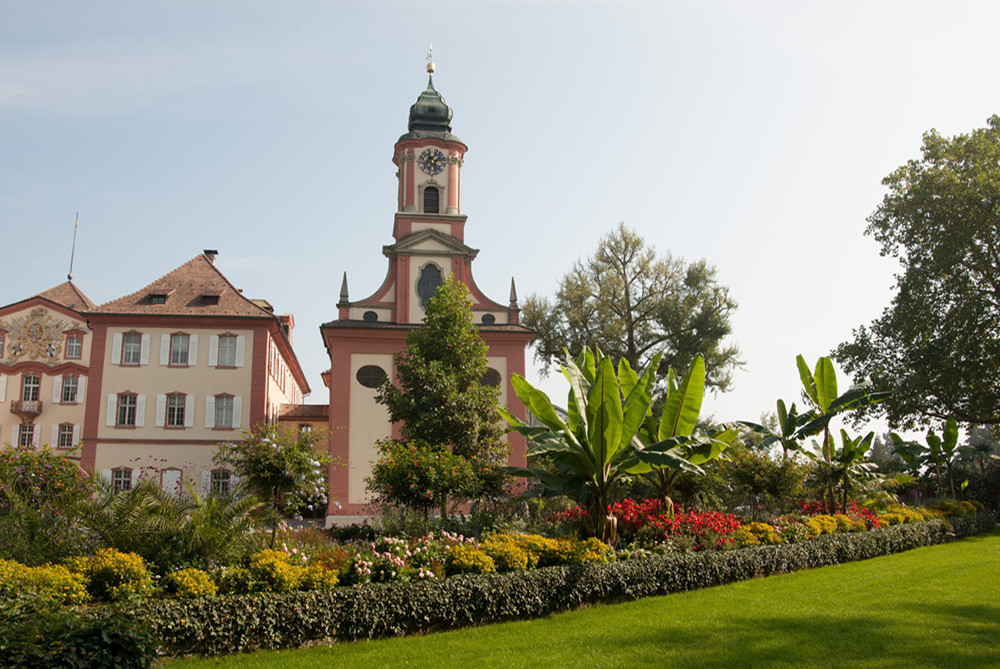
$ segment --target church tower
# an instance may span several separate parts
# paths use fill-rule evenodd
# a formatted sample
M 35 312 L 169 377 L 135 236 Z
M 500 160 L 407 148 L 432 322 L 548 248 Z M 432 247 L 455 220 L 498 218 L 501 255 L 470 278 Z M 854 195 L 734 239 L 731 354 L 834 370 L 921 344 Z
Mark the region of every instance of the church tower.
M 408 132 L 396 141 L 393 157 L 398 179 L 397 205 L 392 234 L 395 242 L 381 249 L 389 261 L 386 278 L 376 292 L 360 300 L 350 300 L 346 272 L 342 280 L 337 319 L 319 327 L 332 363 L 324 378 L 330 392 L 331 467 L 328 523 L 342 524 L 359 521 L 370 514 L 364 480 L 377 457 L 376 441 L 399 435 L 399 426 L 390 423 L 386 409 L 375 401 L 376 388 L 387 375 L 393 374 L 393 355 L 403 349 L 408 331 L 421 326 L 425 303 L 451 274 L 469 289 L 474 319 L 488 348 L 488 371 L 481 382 L 501 387 L 501 404 L 523 418 L 526 410 L 512 390 L 511 374 L 525 374 L 525 349 L 533 337 L 532 331 L 519 324 L 519 311 L 513 278 L 508 305 L 488 299 L 473 281 L 471 266 L 479 251 L 464 244 L 466 218 L 461 209 L 461 172 L 468 147 L 450 131 L 453 112 L 433 85 L 434 64 L 428 64 L 428 85 L 409 110 Z M 522 436 L 510 433 L 511 465 L 524 466 L 526 445 Z

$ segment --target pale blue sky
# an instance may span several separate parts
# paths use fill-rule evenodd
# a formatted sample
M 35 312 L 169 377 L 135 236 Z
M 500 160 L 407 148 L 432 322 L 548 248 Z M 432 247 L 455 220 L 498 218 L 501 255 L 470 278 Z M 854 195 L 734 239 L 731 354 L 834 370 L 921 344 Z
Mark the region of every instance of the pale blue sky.
M 16 301 L 65 280 L 75 211 L 81 212 L 74 280 L 98 304 L 138 289 L 209 247 L 220 250 L 219 267 L 249 296 L 265 298 L 296 317 L 295 347 L 313 388 L 309 403 L 327 401 L 319 373 L 328 366 L 317 325 L 335 317 L 341 274 L 347 270 L 353 299 L 373 292 L 383 279 L 395 205 L 392 145 L 406 129 L 408 109 L 426 84 L 423 57 L 433 42 L 437 87 L 454 110 L 453 130 L 470 146 L 463 172 L 463 211 L 470 216 L 465 241 L 481 251 L 473 272 L 486 294 L 505 302 L 512 274 L 521 293 L 553 294 L 562 275 L 621 219 L 661 250 L 714 263 L 740 305 L 732 324 L 747 363 L 730 393 L 709 399 L 705 408 L 720 420 L 755 419 L 779 397 L 797 399 L 796 353 L 814 361 L 880 313 L 891 298 L 893 266 L 862 231 L 884 192 L 880 180 L 919 151 L 922 133 L 933 127 L 948 136 L 982 126 L 999 110 L 1000 4 L 993 2 L 579 2 L 573 1 L 469 2 L 61 2 L 0 0 L 0 305 Z M 542 382 L 560 404 L 566 400 L 560 376 Z

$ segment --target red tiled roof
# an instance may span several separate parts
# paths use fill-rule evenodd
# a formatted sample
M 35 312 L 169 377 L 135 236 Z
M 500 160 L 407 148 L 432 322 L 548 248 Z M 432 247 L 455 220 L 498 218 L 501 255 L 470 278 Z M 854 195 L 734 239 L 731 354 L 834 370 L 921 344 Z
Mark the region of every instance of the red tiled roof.
M 78 311 L 93 309 L 96 305 L 70 281 L 67 281 L 36 295 L 39 297 L 44 298 L 73 310 Z
M 95 313 L 170 315 L 234 316 L 274 319 L 272 314 L 241 294 L 203 253 L 140 290 L 133 293 L 93 308 Z M 166 296 L 162 304 L 153 303 L 153 296 Z
M 286 404 L 282 404 L 279 413 L 279 418 L 294 418 L 299 419 L 315 418 L 329 419 L 329 405 Z

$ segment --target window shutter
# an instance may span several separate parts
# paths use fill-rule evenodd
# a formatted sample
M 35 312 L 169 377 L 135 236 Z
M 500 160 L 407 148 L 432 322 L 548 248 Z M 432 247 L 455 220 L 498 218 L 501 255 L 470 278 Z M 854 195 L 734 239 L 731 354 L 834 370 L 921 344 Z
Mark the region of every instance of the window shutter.
M 218 353 L 219 339 L 218 335 L 210 335 L 208 355 L 208 366 L 213 367 L 218 366 Z
M 57 376 L 53 378 L 53 384 L 52 403 L 55 404 L 60 403 L 61 399 L 62 377 Z
M 7 376 L 3 374 L 0 374 L 0 402 L 5 401 L 5 397 L 7 381 Z
M 160 339 L 159 362 L 160 366 L 166 366 L 169 364 L 170 342 L 170 334 L 162 334 Z
M 74 425 L 72 435 L 72 443 L 73 447 L 77 447 L 79 445 L 80 437 L 80 425 Z
M 11 436 L 9 444 L 14 445 L 18 445 L 18 429 L 19 425 L 15 423 L 15 424 L 11 426 Z
M 202 497 L 207 497 L 210 492 L 210 487 L 211 475 L 210 471 L 203 471 L 201 477 L 201 493 Z
M 215 428 L 215 396 L 206 396 L 206 409 L 205 424 L 206 428 Z
M 230 493 L 232 496 L 236 496 L 238 489 L 240 478 L 235 472 L 232 472 L 230 479 Z
M 85 403 L 86 399 L 86 381 L 87 377 L 82 376 L 78 378 L 77 401 L 79 403 Z
M 38 448 L 41 444 L 41 424 L 36 424 L 33 429 L 32 442 L 33 447 Z
M 195 400 L 194 396 L 190 394 L 186 396 L 185 403 L 185 422 L 184 420 L 185 427 L 194 427 L 194 412 Z
M 101 476 L 102 480 L 106 482 L 110 486 L 113 480 L 113 475 L 112 470 L 108 469 L 104 469 Z
M 140 468 L 133 468 L 131 471 L 131 485 L 133 490 L 138 484 L 140 473 Z
M 156 411 L 154 419 L 154 425 L 157 427 L 163 427 L 165 424 L 166 402 L 166 394 L 157 394 L 156 399 Z
M 122 343 L 122 333 L 114 333 L 112 339 L 111 364 L 119 365 L 121 363 Z
M 59 444 L 59 436 L 60 426 L 57 424 L 53 424 L 51 431 L 51 439 L 48 445 L 52 448 L 57 448 Z
M 150 334 L 145 334 L 144 333 L 141 337 L 140 361 L 140 365 L 149 365 Z
M 245 343 L 245 336 L 241 335 L 237 337 L 236 344 L 236 358 L 235 367 L 241 367 L 244 365 Z
M 116 425 L 117 396 L 114 394 L 110 394 L 107 396 L 106 415 L 106 426 L 111 427 Z
M 232 428 L 238 428 L 241 426 L 242 408 L 242 396 L 235 396 L 233 399 L 233 409 Z
M 197 366 L 198 348 L 199 336 L 196 333 L 189 336 L 188 366 Z
M 136 400 L 136 408 L 135 427 L 144 427 L 146 401 L 146 396 L 143 394 L 138 394 Z

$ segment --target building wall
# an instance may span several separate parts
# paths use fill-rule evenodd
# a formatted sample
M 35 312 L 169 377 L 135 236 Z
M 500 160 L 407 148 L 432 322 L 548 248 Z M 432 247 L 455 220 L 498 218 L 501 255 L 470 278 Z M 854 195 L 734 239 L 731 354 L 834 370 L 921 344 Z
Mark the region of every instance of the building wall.
M 92 334 L 80 314 L 45 300 L 35 298 L 0 310 L 0 334 L 3 338 L 3 347 L 0 351 L 0 444 L 19 444 L 21 424 L 29 424 L 33 447 L 48 445 L 55 449 L 59 446 L 59 429 L 62 424 L 73 427 L 68 452 L 79 444 L 82 433 L 85 399 L 89 391 L 89 364 Z M 25 375 L 39 378 L 37 414 L 15 414 L 15 403 L 19 411 Z M 33 350 L 18 337 L 20 327 L 30 324 L 41 326 L 41 349 Z M 76 400 L 63 402 L 63 381 L 74 377 L 78 385 Z M 71 336 L 79 339 L 81 344 L 79 356 L 67 357 L 66 339 Z M 19 343 L 22 347 L 22 354 L 17 356 L 15 349 Z M 50 344 L 52 355 L 48 355 Z

